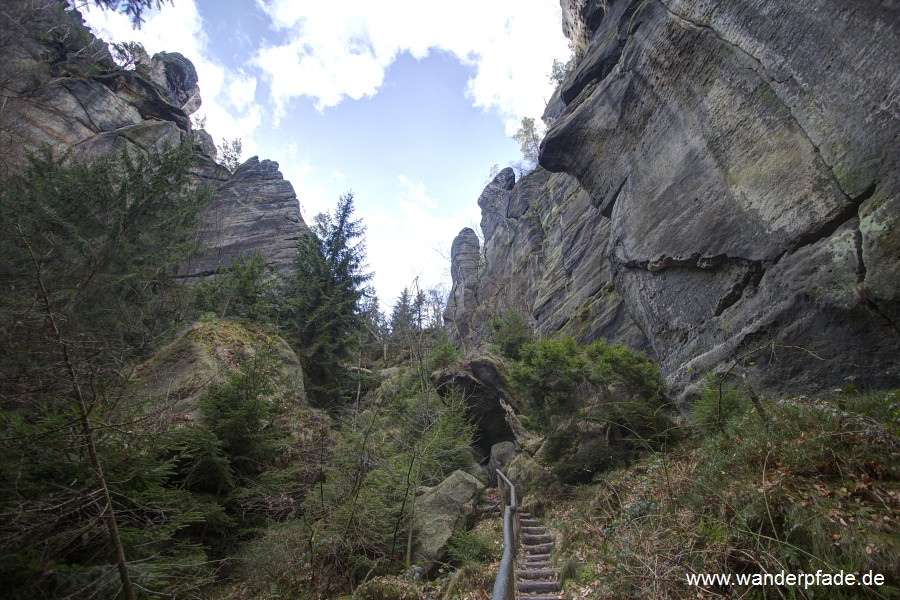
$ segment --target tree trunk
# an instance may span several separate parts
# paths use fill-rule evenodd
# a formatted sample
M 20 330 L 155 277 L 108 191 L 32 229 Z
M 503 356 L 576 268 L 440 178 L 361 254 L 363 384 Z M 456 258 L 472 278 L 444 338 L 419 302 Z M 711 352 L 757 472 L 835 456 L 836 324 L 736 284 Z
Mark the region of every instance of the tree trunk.
M 31 246 L 22 236 L 29 249 L 42 296 L 46 316 L 56 342 L 60 349 L 68 378 L 72 386 L 72 393 L 78 409 L 81 428 L 88 450 L 93 472 L 104 501 L 103 515 L 113 549 L 122 585 L 122 591 L 126 600 L 135 600 L 134 590 L 131 582 L 123 547 L 120 539 L 111 498 L 97 451 L 92 429 L 89 419 L 89 413 L 73 362 L 69 354 L 68 347 L 59 329 L 52 308 L 52 304 L 42 276 L 40 267 Z

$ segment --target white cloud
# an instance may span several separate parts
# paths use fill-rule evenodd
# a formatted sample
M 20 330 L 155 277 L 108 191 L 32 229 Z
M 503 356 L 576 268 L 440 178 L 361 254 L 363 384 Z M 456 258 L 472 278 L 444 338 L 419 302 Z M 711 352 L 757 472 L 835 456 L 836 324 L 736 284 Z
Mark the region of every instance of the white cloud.
M 481 213 L 474 202 L 466 205 L 450 217 L 441 217 L 437 215 L 438 202 L 428 195 L 424 185 L 402 175 L 397 178 L 397 186 L 393 193 L 390 212 L 376 210 L 359 204 L 358 213 L 367 227 L 366 240 L 368 263 L 382 267 L 376 270 L 373 282 L 384 310 L 388 310 L 403 288 L 410 288 L 416 280 L 423 290 L 449 281 L 449 253 L 446 248 L 460 230 L 459 223 L 478 221 Z
M 254 61 L 270 84 L 276 122 L 284 115 L 291 99 L 303 96 L 313 99 L 318 109 L 334 106 L 346 98 L 357 99 L 374 95 L 382 84 L 385 71 L 399 53 L 408 52 L 418 58 L 425 57 L 431 48 L 451 52 L 463 63 L 475 66 L 476 74 L 469 82 L 467 93 L 476 107 L 498 110 L 506 121 L 508 133 L 513 134 L 522 116 L 538 117 L 553 91 L 547 76 L 553 58 L 565 59 L 568 53 L 567 43 L 561 33 L 559 4 L 553 0 L 490 0 L 459 0 L 453 3 L 434 0 L 346 0 L 340 3 L 316 2 L 298 2 L 294 0 L 257 0 L 257 4 L 270 18 L 272 27 L 290 38 L 284 44 L 262 46 Z
M 553 90 L 547 76 L 553 58 L 567 58 L 567 42 L 561 34 L 558 0 L 458 0 L 454 3 L 429 0 L 345 0 L 341 3 L 292 0 L 256 0 L 281 43 L 264 43 L 242 68 L 229 68 L 212 56 L 196 0 L 178 0 L 160 11 L 150 11 L 141 30 L 134 30 L 124 14 L 94 9 L 84 13 L 89 25 L 106 41 L 141 41 L 149 52 L 176 51 L 191 59 L 198 72 L 208 130 L 216 140 L 242 138 L 245 157 L 259 153 L 254 136 L 264 118 L 275 127 L 293 98 L 307 97 L 322 109 L 347 100 L 375 95 L 383 83 L 386 68 L 404 51 L 420 59 L 433 50 L 448 52 L 475 70 L 466 91 L 474 106 L 498 112 L 505 120 L 508 134 L 514 133 L 522 116 L 538 117 Z M 401 175 L 378 203 L 357 203 L 357 215 L 367 227 L 368 262 L 376 272 L 374 283 L 385 308 L 418 277 L 422 288 L 449 281 L 449 245 L 464 224 L 477 229 L 481 211 L 473 200 L 451 215 L 429 194 L 424 184 Z M 339 195 L 348 189 L 344 176 L 331 165 L 319 165 L 305 153 L 295 139 L 284 139 L 264 152 L 280 161 L 282 172 L 296 190 L 305 220 L 309 223 L 315 214 L 333 209 Z M 263 113 L 264 100 L 270 100 L 276 114 Z
M 141 29 L 133 29 L 129 17 L 119 12 L 88 7 L 82 11 L 86 22 L 97 36 L 108 42 L 138 41 L 151 54 L 163 51 L 181 53 L 193 63 L 198 73 L 202 104 L 197 114 L 206 116 L 206 128 L 216 140 L 241 138 L 244 157 L 257 154 L 257 144 L 253 136 L 262 119 L 261 111 L 255 100 L 257 79 L 241 71 L 229 69 L 211 59 L 203 21 L 194 0 L 179 0 L 171 5 L 166 5 L 160 10 L 147 11 Z

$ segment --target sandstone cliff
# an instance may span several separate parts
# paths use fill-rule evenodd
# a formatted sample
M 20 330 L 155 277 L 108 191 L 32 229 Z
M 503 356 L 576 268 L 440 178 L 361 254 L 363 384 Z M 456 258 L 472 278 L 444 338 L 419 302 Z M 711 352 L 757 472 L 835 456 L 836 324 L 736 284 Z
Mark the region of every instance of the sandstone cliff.
M 185 138 L 192 140 L 197 151 L 194 172 L 199 182 L 216 187 L 215 199 L 203 210 L 201 236 L 207 248 L 205 254 L 180 270 L 188 282 L 216 273 L 237 256 L 258 250 L 280 271 L 290 267 L 297 238 L 309 231 L 301 217 L 295 192 L 278 170 L 278 163 L 253 157 L 232 174 L 215 161 L 215 147 L 206 131 L 193 129 L 189 116 L 201 106 L 198 77 L 192 62 L 178 53 L 158 53 L 132 71 L 117 67 L 106 44 L 92 36 L 77 11 L 64 10 L 65 1 L 10 0 L 0 11 L 0 176 L 24 168 L 29 154 L 49 147 L 57 156 L 69 155 L 85 160 L 122 151 L 147 152 L 178 144 Z
M 761 0 L 728 2 L 676 0 L 562 0 L 564 29 L 581 55 L 577 66 L 562 84 L 544 114 L 551 126 L 543 143 L 539 169 L 514 185 L 500 177 L 481 196 L 486 263 L 469 295 L 477 300 L 448 316 L 453 325 L 465 321 L 477 337 L 483 330 L 484 314 L 511 308 L 526 309 L 541 332 L 569 333 L 585 339 L 602 336 L 640 346 L 647 342 L 674 388 L 684 392 L 699 372 L 738 364 L 763 389 L 843 384 L 850 377 L 859 385 L 897 385 L 900 335 L 898 201 L 900 12 L 895 2 L 819 0 L 800 4 Z

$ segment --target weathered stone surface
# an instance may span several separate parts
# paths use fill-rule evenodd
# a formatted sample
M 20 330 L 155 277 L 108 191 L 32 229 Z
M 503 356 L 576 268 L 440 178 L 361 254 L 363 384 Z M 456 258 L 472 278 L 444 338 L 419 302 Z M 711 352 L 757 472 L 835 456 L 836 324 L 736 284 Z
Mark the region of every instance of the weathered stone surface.
M 475 345 L 485 337 L 489 317 L 514 310 L 531 319 L 536 332 L 569 334 L 583 341 L 604 337 L 649 350 L 649 343 L 630 317 L 612 284 L 607 255 L 609 223 L 574 179 L 563 174 L 553 174 L 539 168 L 513 184 L 511 168 L 504 170 L 486 188 L 479 201 L 482 211 L 482 229 L 485 236 L 484 267 L 480 277 L 470 263 L 451 255 L 451 272 L 464 274 L 454 281 L 444 318 L 452 325 L 451 334 L 465 343 Z M 467 299 L 466 303 L 452 300 L 460 297 Z M 478 241 L 473 231 L 468 238 Z
M 205 207 L 201 216 L 203 224 L 199 234 L 207 250 L 204 254 L 183 266 L 179 276 L 192 281 L 215 274 L 228 266 L 232 259 L 258 251 L 279 271 L 287 271 L 292 265 L 299 236 L 311 234 L 300 216 L 298 202 L 292 186 L 278 170 L 278 163 L 268 160 L 261 161 L 254 156 L 238 167 L 228 182 L 219 189 L 214 200 Z
M 178 271 L 189 282 L 217 273 L 234 258 L 258 250 L 278 271 L 290 268 L 297 238 L 309 231 L 301 219 L 294 188 L 280 176 L 277 163 L 251 158 L 233 174 L 215 162 L 216 150 L 212 138 L 204 131 L 193 131 L 188 115 L 200 106 L 197 72 L 191 62 L 179 53 L 157 53 L 142 69 L 124 70 L 115 65 L 105 44 L 90 35 L 77 11 L 63 11 L 64 1 L 11 0 L 10 10 L 0 11 L 0 84 L 0 142 L 0 175 L 25 167 L 28 155 L 46 146 L 58 157 L 70 152 L 73 158 L 87 161 L 123 153 L 155 153 L 189 139 L 197 152 L 191 171 L 198 181 L 217 188 L 216 196 L 201 216 L 203 225 L 199 235 L 208 245 L 208 252 Z
M 537 173 L 527 176 L 541 181 L 529 210 L 511 201 L 507 218 L 527 219 L 530 210 L 541 216 L 525 235 L 511 236 L 501 224 L 491 223 L 485 246 L 486 265 L 469 318 L 477 336 L 480 310 L 526 307 L 538 331 L 607 338 L 650 347 L 676 391 L 686 391 L 699 373 L 743 361 L 752 381 L 763 389 L 783 391 L 836 385 L 853 376 L 857 385 L 898 385 L 900 343 L 900 248 L 898 192 L 900 188 L 900 91 L 895 66 L 900 63 L 900 24 L 896 7 L 871 0 L 853 3 L 819 0 L 801 4 L 761 0 L 611 0 L 562 0 L 564 28 L 582 58 L 547 108 L 548 128 L 539 163 L 556 175 Z M 514 270 L 529 250 L 541 258 L 544 266 L 529 273 Z M 548 278 L 553 259 L 560 270 Z M 496 270 L 501 260 L 513 271 Z
M 694 373 L 727 364 L 755 349 L 753 375 L 762 386 L 779 388 L 837 383 L 849 375 L 875 386 L 897 382 L 898 213 L 896 208 L 898 148 L 897 83 L 894 66 L 900 58 L 896 11 L 870 1 L 856 4 L 822 0 L 803 6 L 757 0 L 727 3 L 668 0 L 661 2 L 611 2 L 594 30 L 585 57 L 561 94 L 569 104 L 543 141 L 542 166 L 574 175 L 609 220 L 609 250 L 614 286 L 650 341 L 672 383 L 682 388 Z M 879 259 L 868 263 L 865 248 Z
M 31 0 L 12 0 L 12 5 L 0 15 L 0 58 L 0 98 L 4 107 L 0 114 L 0 159 L 7 170 L 14 170 L 25 165 L 29 154 L 48 146 L 59 156 L 77 145 L 83 149 L 98 137 L 109 136 L 115 132 L 155 121 L 174 124 L 182 133 L 190 131 L 189 119 L 183 108 L 192 101 L 199 102 L 195 70 L 190 62 L 180 55 L 158 55 L 152 62 L 162 86 L 132 71 L 122 70 L 113 63 L 108 48 L 85 28 L 77 11 L 65 11 L 63 2 L 38 3 Z M 90 153 L 81 151 L 82 158 L 90 158 Z M 171 142 L 168 132 L 159 130 Z M 162 140 L 158 140 L 149 146 L 159 146 Z
M 475 350 L 454 365 L 435 375 L 435 386 L 438 392 L 443 395 L 457 391 L 462 393 L 466 403 L 467 415 L 477 428 L 475 444 L 485 455 L 489 454 L 493 445 L 503 441 L 513 441 L 516 437 L 508 421 L 506 406 L 514 406 L 506 380 L 506 368 L 503 362 L 496 356 Z
M 159 52 L 152 57 L 149 68 L 149 78 L 163 90 L 169 103 L 179 107 L 184 113 L 189 115 L 195 112 L 201 105 L 200 91 L 198 85 L 198 75 L 192 62 L 179 53 Z
M 556 479 L 550 471 L 543 467 L 531 456 L 525 453 L 520 453 L 510 462 L 506 474 L 508 478 L 516 487 L 518 496 L 526 498 L 547 486 L 554 484 Z
M 251 358 L 260 344 L 272 345 L 280 363 L 283 377 L 275 393 L 278 400 L 286 405 L 301 404 L 304 400 L 304 378 L 298 357 L 283 339 L 249 323 L 226 320 L 216 323 L 196 323 L 187 328 L 172 342 L 158 351 L 151 359 L 137 368 L 132 388 L 136 397 L 152 401 L 163 409 L 166 418 L 173 421 L 195 419 L 199 401 L 213 386 L 221 383 L 244 362 Z
M 480 248 L 480 243 L 473 229 L 467 227 L 461 230 L 452 243 L 451 250 L 451 268 L 452 288 L 443 317 L 452 337 L 458 340 L 468 339 L 471 334 L 472 326 L 472 318 L 476 305 L 476 294 L 479 274 Z
M 414 551 L 415 561 L 430 571 L 443 556 L 448 541 L 454 530 L 463 530 L 469 528 L 474 522 L 476 501 L 485 486 L 470 474 L 457 470 L 442 482 L 415 499 L 415 512 L 413 520 L 413 528 L 416 539 Z
M 517 452 L 517 448 L 515 443 L 511 441 L 503 441 L 495 444 L 491 447 L 489 463 L 488 463 L 490 480 L 495 483 L 497 479 L 496 472 L 497 469 L 503 470 L 508 465 L 512 462 L 515 457 Z

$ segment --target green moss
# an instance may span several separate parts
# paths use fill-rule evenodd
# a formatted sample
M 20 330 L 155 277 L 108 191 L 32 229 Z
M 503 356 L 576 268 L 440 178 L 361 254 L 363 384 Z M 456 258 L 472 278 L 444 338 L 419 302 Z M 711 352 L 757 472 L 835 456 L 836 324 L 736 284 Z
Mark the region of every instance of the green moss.
M 253 323 L 230 320 L 216 321 L 203 321 L 193 325 L 137 369 L 133 386 L 139 396 L 146 398 L 155 397 L 161 402 L 174 403 L 173 407 L 179 412 L 194 414 L 200 398 L 210 385 L 222 382 L 227 375 L 237 370 L 240 365 L 253 357 L 256 348 L 274 346 L 290 389 L 284 391 L 292 398 L 303 399 L 303 377 L 298 358 L 281 338 Z

